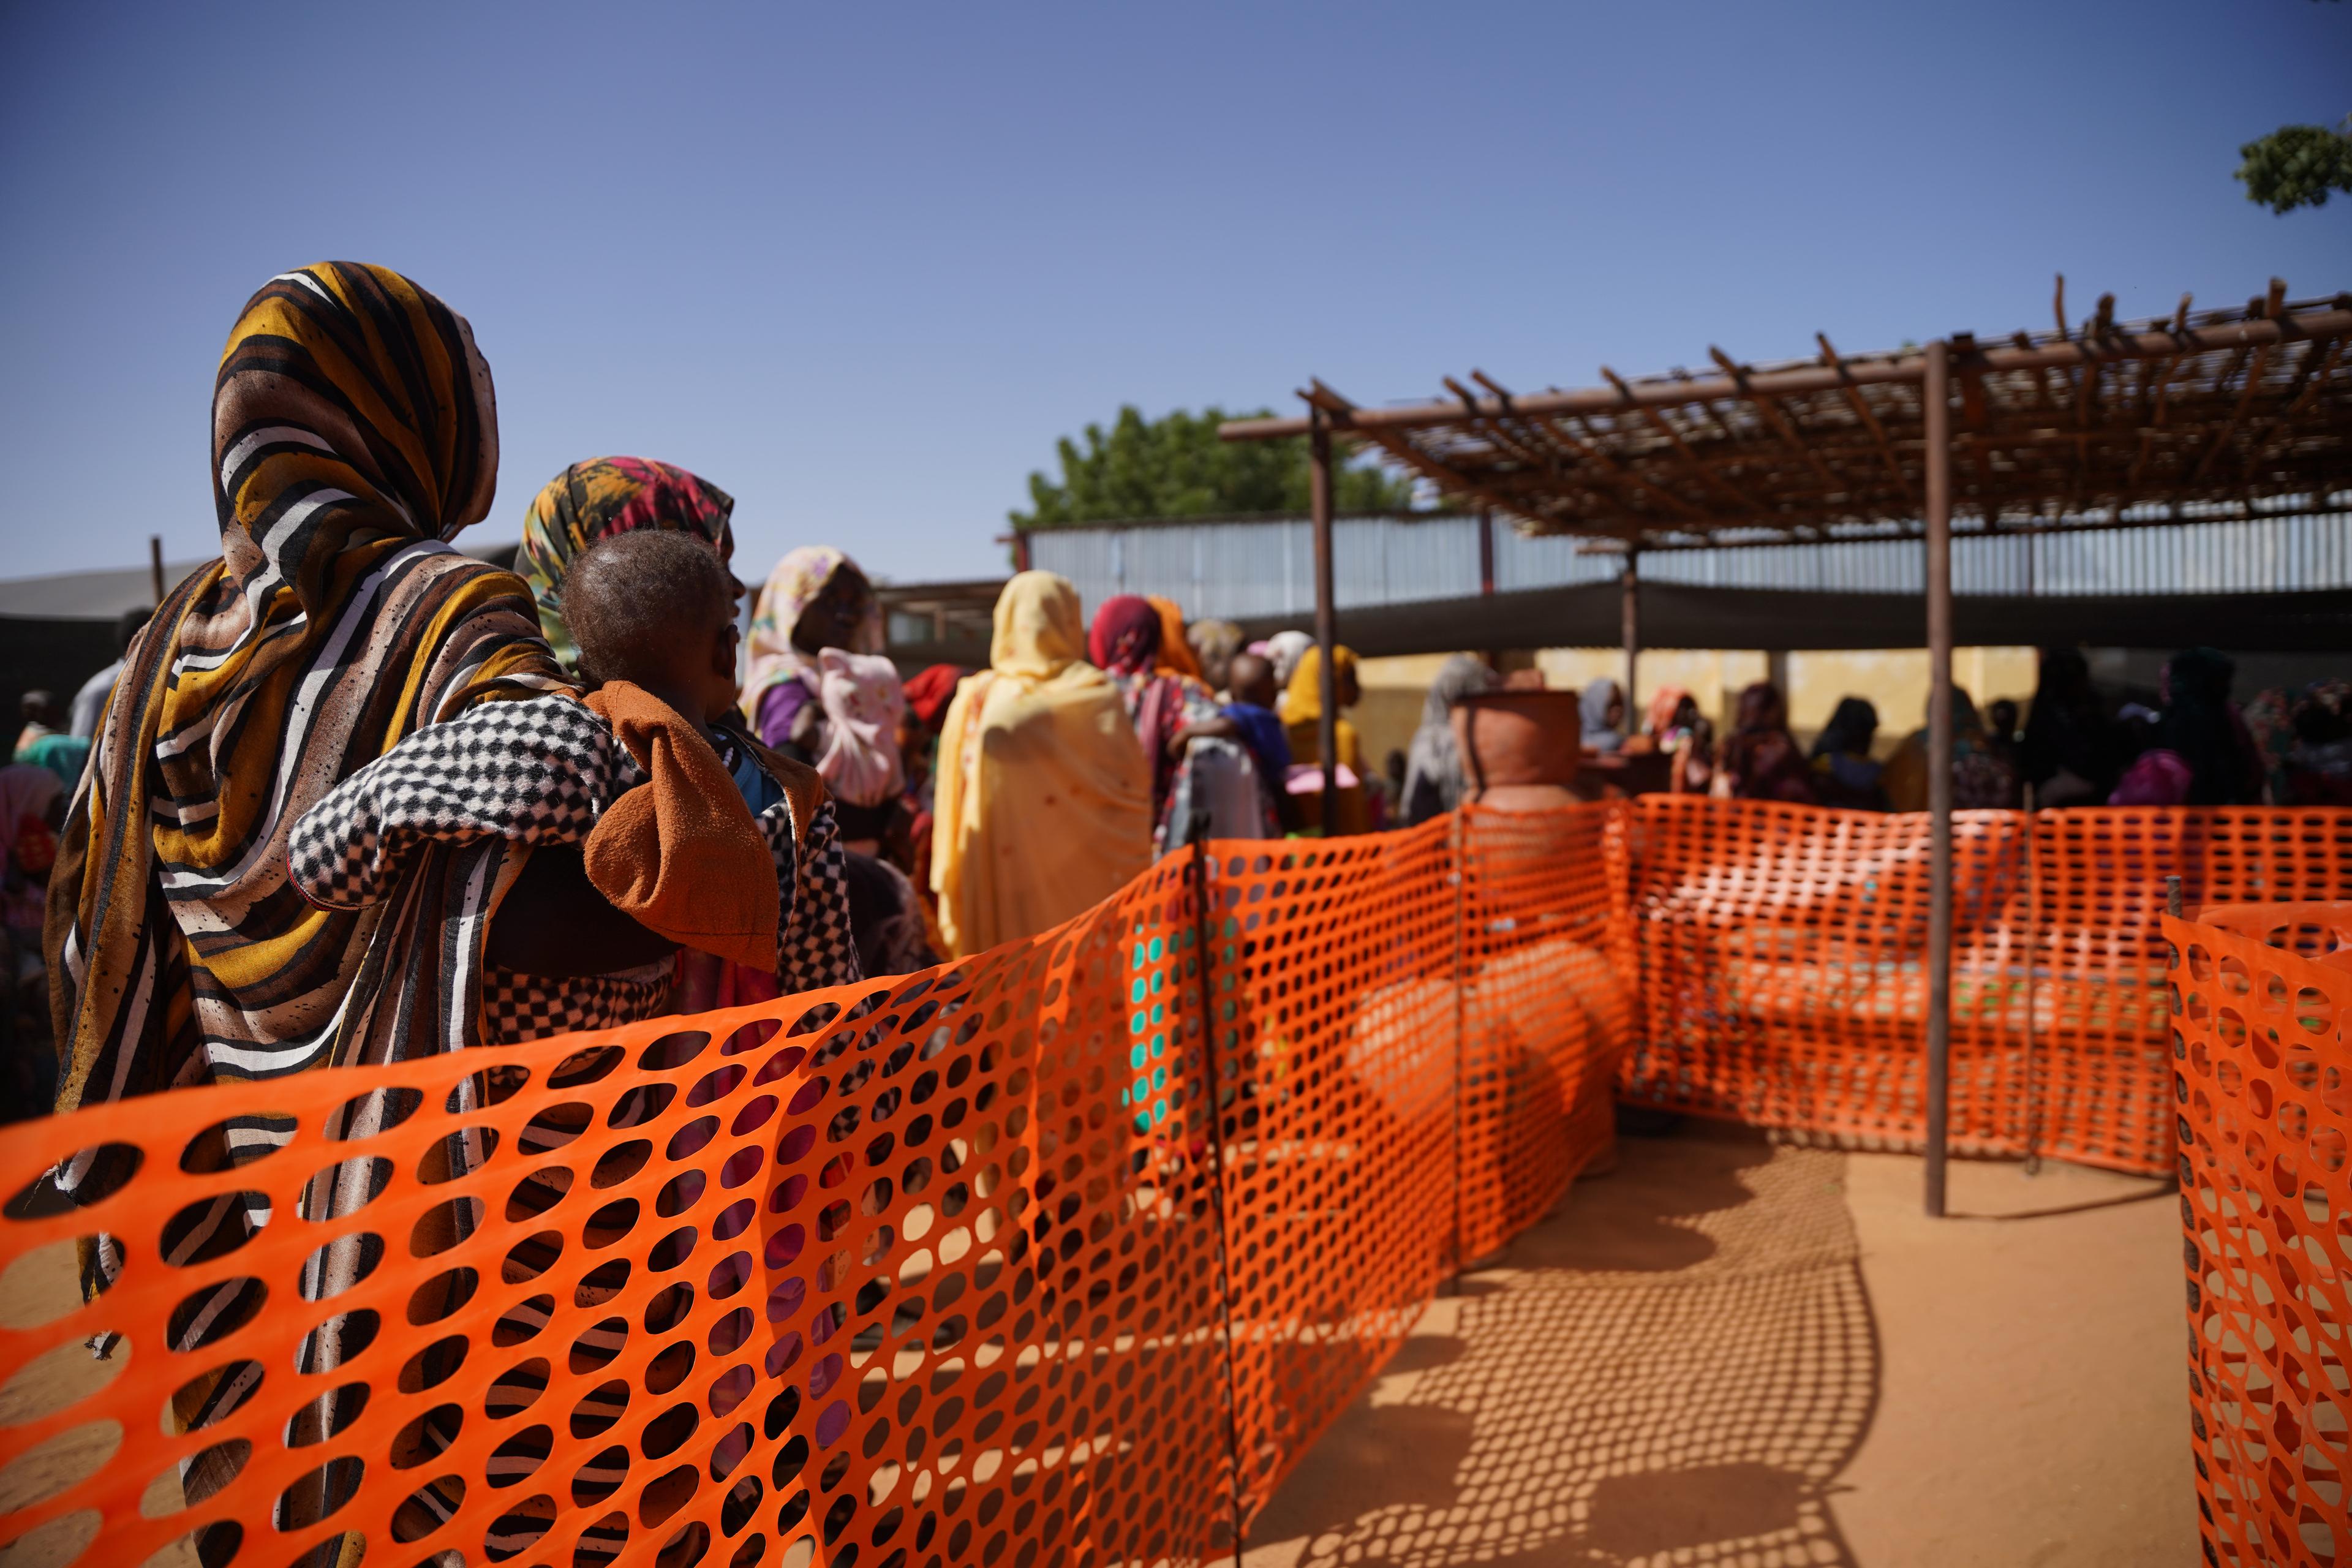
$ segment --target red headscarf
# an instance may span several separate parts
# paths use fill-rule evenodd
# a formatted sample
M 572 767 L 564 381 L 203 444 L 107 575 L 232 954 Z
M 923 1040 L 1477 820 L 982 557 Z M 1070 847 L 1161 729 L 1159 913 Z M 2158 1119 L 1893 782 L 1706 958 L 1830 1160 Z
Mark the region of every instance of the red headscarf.
M 1088 647 L 1090 661 L 1105 671 L 1123 673 L 1150 668 L 1162 646 L 1162 623 L 1159 613 L 1146 598 L 1124 594 L 1106 600 L 1099 607 L 1089 632 Z
M 958 666 L 939 664 L 928 668 L 903 683 L 903 691 L 908 707 L 925 727 L 937 731 L 943 721 L 946 707 L 952 698 L 958 684 L 968 672 Z

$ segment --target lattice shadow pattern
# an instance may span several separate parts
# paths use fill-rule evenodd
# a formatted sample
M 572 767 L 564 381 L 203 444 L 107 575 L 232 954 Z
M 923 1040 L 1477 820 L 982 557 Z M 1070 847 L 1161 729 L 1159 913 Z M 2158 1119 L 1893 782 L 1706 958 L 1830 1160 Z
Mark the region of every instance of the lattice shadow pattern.
M 1859 1447 L 1875 1409 L 1879 1370 L 1875 1331 L 1840 1182 L 1843 1154 L 1744 1142 L 1627 1142 L 1620 1169 L 1513 1243 L 1493 1270 L 1466 1277 L 1463 1300 L 1441 1302 L 1350 1426 L 1348 1451 L 1310 1457 L 1292 1487 L 1261 1519 L 1260 1538 L 1305 1544 L 1264 1551 L 1260 1560 L 1316 1568 L 1351 1564 L 1587 1563 L 1623 1568 L 1707 1563 L 1721 1568 L 1834 1568 L 1855 1562 L 1832 1514 L 1831 1483 Z

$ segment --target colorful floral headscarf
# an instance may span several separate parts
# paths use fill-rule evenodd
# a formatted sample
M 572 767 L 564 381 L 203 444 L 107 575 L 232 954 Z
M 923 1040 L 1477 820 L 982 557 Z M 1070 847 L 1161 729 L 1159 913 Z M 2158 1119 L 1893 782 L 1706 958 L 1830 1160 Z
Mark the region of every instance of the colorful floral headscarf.
M 772 686 L 796 679 L 814 695 L 821 689 L 816 659 L 793 646 L 793 635 L 800 618 L 843 567 L 859 570 L 846 553 L 832 546 L 804 546 L 790 551 L 779 561 L 761 591 L 749 637 L 749 663 L 740 700 L 744 714 L 757 722 L 761 698 Z M 872 605 L 854 634 L 847 652 L 879 655 L 884 647 L 879 605 Z
M 530 504 L 516 568 L 531 589 L 545 638 L 566 668 L 576 668 L 578 656 L 562 609 L 561 586 L 572 563 L 590 544 L 602 538 L 648 528 L 689 531 L 713 543 L 723 562 L 730 560 L 734 544 L 730 523 L 733 498 L 692 473 L 666 463 L 630 457 L 610 457 L 576 463 L 542 488 Z

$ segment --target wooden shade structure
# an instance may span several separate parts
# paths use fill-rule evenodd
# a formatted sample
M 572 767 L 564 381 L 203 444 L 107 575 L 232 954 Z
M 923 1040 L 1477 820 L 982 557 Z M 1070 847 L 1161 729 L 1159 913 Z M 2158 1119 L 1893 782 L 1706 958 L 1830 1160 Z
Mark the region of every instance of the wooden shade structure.
M 1600 549 L 1623 551 L 1628 710 L 1638 643 L 1637 552 L 1698 543 L 1923 537 L 1926 550 L 1926 618 L 1931 677 L 1927 1212 L 1944 1212 L 1951 907 L 1951 537 L 1957 513 L 1991 532 L 2173 523 L 2251 516 L 2261 502 L 2292 497 L 2317 504 L 2352 484 L 2352 294 L 2291 301 L 2281 281 L 2239 309 L 2196 311 L 2185 295 L 2171 319 L 2119 324 L 2108 295 L 2079 326 L 2068 325 L 2060 279 L 2053 330 L 1991 340 L 1967 333 L 1888 353 L 1843 355 L 1822 335 L 1814 359 L 1753 365 L 1710 348 L 1711 370 L 1627 379 L 1603 366 L 1601 387 L 1516 395 L 1477 371 L 1433 402 L 1366 408 L 1315 380 L 1301 393 L 1306 416 L 1228 422 L 1227 440 L 1311 437 L 1318 565 L 1328 561 L 1330 451 L 1335 441 L 1367 446 L 1465 506 L 1501 511 L 1528 532 L 1584 534 Z M 1336 632 L 1325 570 L 1318 570 L 1317 628 L 1328 682 Z

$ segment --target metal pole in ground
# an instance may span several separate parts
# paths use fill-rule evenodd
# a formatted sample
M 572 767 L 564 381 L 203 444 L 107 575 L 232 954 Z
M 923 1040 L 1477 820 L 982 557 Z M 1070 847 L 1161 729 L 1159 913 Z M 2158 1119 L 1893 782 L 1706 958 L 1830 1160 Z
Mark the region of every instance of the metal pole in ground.
M 151 535 L 150 566 L 151 574 L 151 584 L 153 604 L 160 609 L 166 594 L 165 571 L 163 544 L 160 535 Z
M 1636 693 L 1637 667 L 1641 643 L 1638 563 L 1638 551 L 1630 547 L 1626 550 L 1621 582 L 1621 624 L 1623 655 L 1623 728 L 1629 735 L 1638 732 Z
M 1930 681 L 1927 761 L 1929 778 L 1930 848 L 1926 1059 L 1927 1101 L 1925 1208 L 1931 1218 L 1945 1215 L 1948 1114 L 1950 973 L 1953 919 L 1952 807 L 1953 795 L 1952 672 L 1953 632 L 1951 584 L 1948 345 L 1939 339 L 1926 345 L 1923 385 L 1926 616 Z
M 1336 628 L 1334 592 L 1331 451 L 1328 414 L 1318 405 L 1310 411 L 1310 507 L 1314 549 L 1316 641 L 1319 651 L 1319 691 L 1321 709 L 1318 735 L 1318 759 L 1322 773 L 1321 830 L 1326 839 L 1338 836 Z

